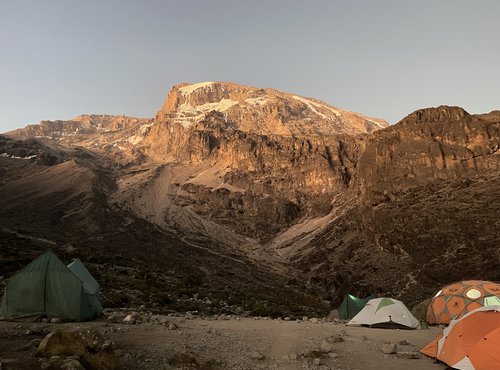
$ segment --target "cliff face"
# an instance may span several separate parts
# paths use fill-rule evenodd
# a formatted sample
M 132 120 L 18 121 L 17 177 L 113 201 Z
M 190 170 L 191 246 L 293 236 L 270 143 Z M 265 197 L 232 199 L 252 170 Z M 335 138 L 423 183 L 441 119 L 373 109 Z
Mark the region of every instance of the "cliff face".
M 291 284 L 305 286 L 316 295 L 336 302 L 345 293 L 363 294 L 377 292 L 405 299 L 410 305 L 445 283 L 464 278 L 500 279 L 496 267 L 498 261 L 500 172 L 500 118 L 498 111 L 474 116 L 457 107 L 428 108 L 414 112 L 390 128 L 386 122 L 336 108 L 320 101 L 270 89 L 261 89 L 229 83 L 207 83 L 175 85 L 154 120 L 115 116 L 81 116 L 69 121 L 43 122 L 0 138 L 0 191 L 4 194 L 1 220 L 8 228 L 45 234 L 54 233 L 82 247 L 90 240 L 98 240 L 103 249 L 117 229 L 139 244 L 147 239 L 149 258 L 155 255 L 154 248 L 170 248 L 161 244 L 168 239 L 183 247 L 168 249 L 181 259 L 186 270 L 191 251 L 211 279 L 219 275 L 218 259 L 223 257 L 225 271 L 241 275 L 240 263 L 276 273 Z M 60 190 L 33 196 L 29 182 L 43 183 L 54 177 L 52 173 L 69 179 Z M 52 202 L 65 217 L 47 219 L 44 209 Z M 29 224 L 18 217 L 31 203 Z M 129 255 L 140 256 L 140 250 L 125 241 Z M 149 237 L 154 234 L 160 241 L 157 246 Z
M 362 223 L 368 242 L 377 247 L 409 259 L 413 273 L 421 281 L 451 281 L 480 276 L 486 279 L 498 280 L 499 276 L 494 267 L 500 259 L 498 244 L 500 237 L 500 201 L 498 197 L 500 193 L 500 121 L 471 115 L 458 107 L 440 107 L 435 109 L 426 109 L 414 112 L 390 129 L 375 134 L 369 141 L 359 163 L 359 176 L 363 214 Z
M 357 196 L 349 211 L 340 213 L 334 222 L 294 256 L 296 265 L 306 274 L 308 281 L 320 291 L 322 286 L 328 286 L 331 291 L 357 291 L 364 294 L 375 291 L 385 292 L 413 303 L 430 295 L 441 284 L 458 280 L 479 278 L 499 280 L 498 271 L 495 267 L 500 259 L 498 244 L 500 237 L 500 201 L 498 197 L 500 190 L 500 122 L 495 114 L 483 115 L 470 115 L 461 108 L 444 106 L 416 111 L 395 125 L 375 133 L 366 139 L 356 167 L 356 175 L 352 185 L 357 191 Z
M 363 135 L 386 126 L 386 121 L 369 118 L 335 108 L 317 100 L 280 92 L 272 89 L 260 89 L 228 83 L 201 83 L 193 85 L 177 85 L 172 88 L 161 111 L 157 114 L 155 123 L 144 140 L 147 155 L 160 162 L 197 164 L 204 163 L 217 170 L 220 175 L 215 178 L 204 173 L 180 188 L 179 197 L 184 205 L 191 200 L 193 209 L 198 213 L 235 228 L 244 235 L 267 239 L 277 232 L 304 217 L 325 216 L 330 210 L 332 197 L 348 188 L 354 172 Z M 229 203 L 220 200 L 226 195 L 231 193 Z M 216 181 L 217 192 L 213 192 Z
M 499 172 L 498 151 L 500 143 L 498 122 L 490 122 L 478 116 L 472 116 L 459 107 L 443 107 L 419 110 L 409 115 L 396 125 L 374 135 L 363 154 L 359 169 L 362 174 L 362 189 L 367 191 L 366 197 L 373 203 L 392 197 L 402 190 L 441 181 L 483 174 L 488 176 Z

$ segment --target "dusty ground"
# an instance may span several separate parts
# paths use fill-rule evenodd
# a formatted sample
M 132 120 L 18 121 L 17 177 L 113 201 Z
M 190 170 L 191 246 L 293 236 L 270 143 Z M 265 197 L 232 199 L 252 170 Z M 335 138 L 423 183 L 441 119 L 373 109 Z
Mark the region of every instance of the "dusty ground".
M 124 369 L 281 369 L 285 370 L 306 369 L 336 369 L 340 370 L 401 369 L 408 370 L 431 369 L 446 369 L 445 365 L 433 363 L 429 358 L 404 359 L 382 353 L 381 349 L 384 343 L 397 343 L 404 340 L 419 348 L 431 341 L 441 329 L 435 328 L 417 331 L 374 329 L 346 326 L 335 322 L 315 323 L 307 321 L 290 321 L 243 318 L 234 318 L 222 320 L 160 316 L 155 316 L 140 324 L 109 323 L 102 321 L 87 323 L 41 324 L 43 329 L 41 334 L 27 334 L 26 331 L 34 324 L 0 322 L 0 349 L 1 369 L 40 369 L 41 362 L 35 355 L 36 340 L 42 338 L 44 334 L 57 329 L 81 329 L 99 331 L 113 341 L 115 352 L 119 357 Z M 320 354 L 321 343 L 325 339 L 338 334 L 343 338 L 344 342 L 334 343 L 332 354 Z M 174 330 L 171 323 L 177 326 Z

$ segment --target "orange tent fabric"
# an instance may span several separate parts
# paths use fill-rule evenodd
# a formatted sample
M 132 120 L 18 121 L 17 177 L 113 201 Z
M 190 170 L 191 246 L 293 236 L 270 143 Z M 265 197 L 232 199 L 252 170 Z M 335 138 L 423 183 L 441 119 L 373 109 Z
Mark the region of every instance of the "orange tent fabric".
M 460 317 L 480 307 L 500 304 L 500 284 L 487 281 L 473 280 L 458 282 L 445 287 L 436 294 L 429 304 L 426 316 L 426 321 L 430 324 L 448 324 L 452 320 Z
M 500 306 L 492 306 L 488 307 L 482 307 L 465 315 L 461 319 L 453 320 L 448 328 L 444 329 L 441 335 L 422 349 L 421 352 L 428 356 L 436 358 L 457 369 L 470 370 L 496 370 L 500 369 L 500 354 L 497 349 L 500 348 Z
M 471 362 L 475 365 L 476 369 L 492 370 L 496 370 L 500 369 L 500 327 L 488 333 L 484 338 L 482 338 L 471 348 L 469 356 Z

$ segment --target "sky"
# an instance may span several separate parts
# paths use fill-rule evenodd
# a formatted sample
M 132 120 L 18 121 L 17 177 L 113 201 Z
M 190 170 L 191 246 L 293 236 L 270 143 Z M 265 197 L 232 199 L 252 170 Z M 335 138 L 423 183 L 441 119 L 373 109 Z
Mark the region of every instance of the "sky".
M 0 0 L 0 133 L 44 120 L 67 119 L 82 114 L 122 114 L 141 117 L 153 117 L 160 108 L 171 86 L 181 82 L 230 81 L 258 87 L 270 87 L 322 100 L 337 107 L 396 122 L 416 109 L 446 104 L 461 106 L 471 113 L 483 113 L 500 108 L 500 0 L 421 0 L 417 1 L 387 0 L 304 1 L 286 0 L 184 0 L 180 1 L 158 0 Z

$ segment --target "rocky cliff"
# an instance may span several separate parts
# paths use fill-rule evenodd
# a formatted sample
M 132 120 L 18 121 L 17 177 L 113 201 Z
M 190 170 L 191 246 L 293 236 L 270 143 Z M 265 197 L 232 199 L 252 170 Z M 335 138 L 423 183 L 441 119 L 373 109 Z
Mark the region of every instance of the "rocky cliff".
M 219 82 L 174 85 L 155 119 L 140 119 L 120 116 L 81 116 L 69 121 L 46 122 L 10 133 L 0 140 L 0 185 L 3 228 L 19 233 L 49 239 L 85 251 L 99 246 L 99 256 L 108 251 L 148 263 L 154 259 L 155 266 L 169 266 L 179 275 L 196 276 L 207 285 L 247 286 L 252 280 L 272 290 L 286 285 L 335 302 L 347 291 L 357 294 L 376 292 L 406 299 L 409 305 L 449 281 L 464 278 L 500 279 L 494 267 L 498 260 L 499 222 L 499 118 L 498 111 L 474 116 L 455 106 L 418 110 L 391 127 L 385 121 L 342 110 L 320 101 L 278 91 Z

